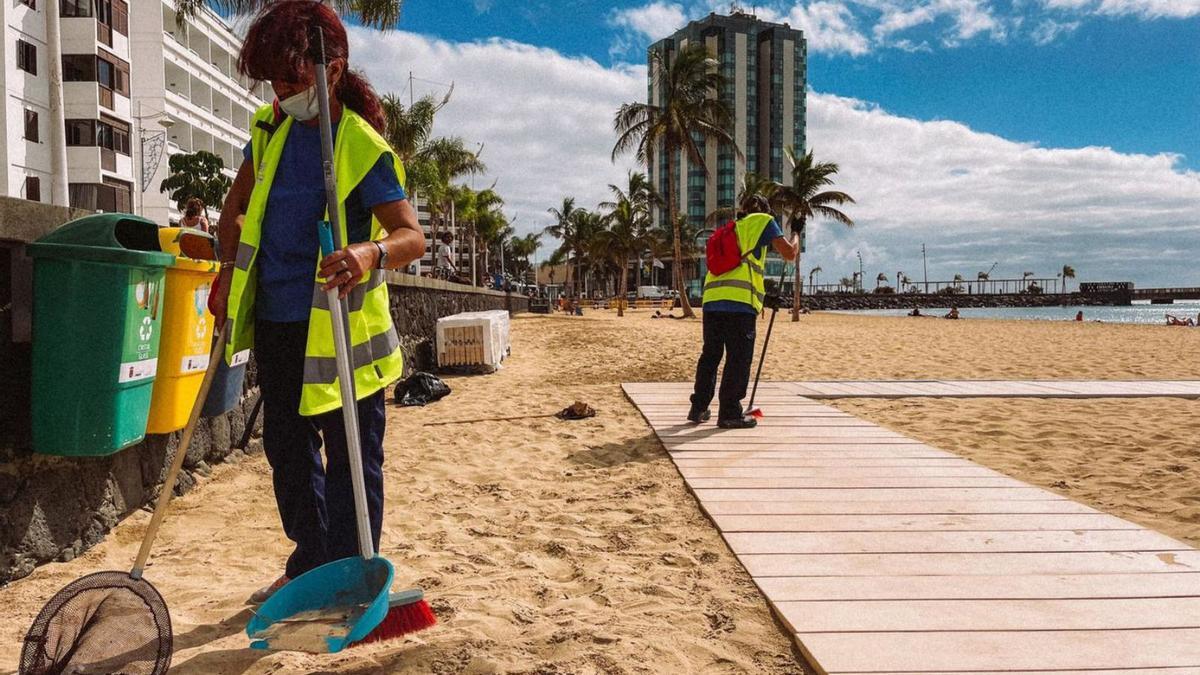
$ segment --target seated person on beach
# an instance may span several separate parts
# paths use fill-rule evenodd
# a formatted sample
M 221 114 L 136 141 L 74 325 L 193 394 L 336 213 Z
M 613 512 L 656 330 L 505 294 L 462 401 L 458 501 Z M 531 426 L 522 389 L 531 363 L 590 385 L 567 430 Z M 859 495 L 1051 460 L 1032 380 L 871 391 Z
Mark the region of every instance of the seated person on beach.
M 1081 322 L 1084 320 L 1083 312 L 1082 311 L 1078 311 L 1074 320 L 1074 321 Z
M 1192 318 L 1182 319 L 1169 313 L 1165 315 L 1167 324 L 1167 325 L 1174 326 L 1195 326 L 1196 322 Z
M 789 239 L 785 237 L 766 199 L 755 196 L 743 201 L 733 228 L 742 262 L 719 276 L 709 272 L 705 277 L 702 296 L 703 312 L 703 346 L 697 363 L 694 387 L 687 419 L 698 424 L 710 418 L 709 406 L 716 393 L 719 401 L 718 426 L 722 428 L 751 428 L 757 425 L 755 418 L 746 416 L 740 403 L 746 394 L 753 356 L 758 316 L 763 309 L 766 292 L 762 271 L 768 248 L 773 249 L 785 260 L 795 260 L 799 246 L 799 232 L 794 230 Z M 719 393 L 716 392 L 718 369 L 723 358 L 725 362 Z
M 943 317 L 946 319 L 960 319 L 958 307 L 952 307 L 950 311 Z
M 919 308 L 914 308 L 908 315 L 908 316 L 913 317 L 921 317 L 923 316 L 920 311 Z

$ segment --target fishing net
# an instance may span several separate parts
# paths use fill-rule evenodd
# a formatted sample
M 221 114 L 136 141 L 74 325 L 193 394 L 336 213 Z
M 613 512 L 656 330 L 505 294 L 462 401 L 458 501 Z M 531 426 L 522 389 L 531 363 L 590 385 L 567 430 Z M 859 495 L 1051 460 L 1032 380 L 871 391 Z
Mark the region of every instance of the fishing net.
M 165 602 L 155 588 L 143 579 L 133 579 L 128 572 L 106 571 L 82 577 L 59 591 L 40 612 L 26 636 L 20 662 L 20 675 L 160 675 L 167 672 L 172 656 L 172 630 Z

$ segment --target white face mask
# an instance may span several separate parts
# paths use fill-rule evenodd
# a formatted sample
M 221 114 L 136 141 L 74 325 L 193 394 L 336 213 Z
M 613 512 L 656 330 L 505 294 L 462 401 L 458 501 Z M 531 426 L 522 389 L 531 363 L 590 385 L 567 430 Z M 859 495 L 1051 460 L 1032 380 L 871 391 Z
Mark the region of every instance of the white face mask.
M 315 84 L 307 89 L 280 101 L 280 108 L 288 115 L 301 122 L 312 120 L 318 116 L 319 110 Z

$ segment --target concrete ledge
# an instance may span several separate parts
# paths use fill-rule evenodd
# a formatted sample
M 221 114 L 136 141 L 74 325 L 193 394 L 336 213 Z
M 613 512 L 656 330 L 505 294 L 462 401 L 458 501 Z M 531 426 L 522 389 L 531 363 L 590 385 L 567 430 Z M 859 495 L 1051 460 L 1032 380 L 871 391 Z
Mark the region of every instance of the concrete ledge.
M 389 270 L 385 274 L 385 278 L 388 284 L 396 286 L 425 289 L 448 292 L 478 294 L 503 298 L 511 294 L 482 287 L 450 282 L 442 280 Z
M 0 197 L 0 240 L 29 243 L 34 241 L 69 221 L 91 214 L 91 211 L 54 206 L 11 197 Z

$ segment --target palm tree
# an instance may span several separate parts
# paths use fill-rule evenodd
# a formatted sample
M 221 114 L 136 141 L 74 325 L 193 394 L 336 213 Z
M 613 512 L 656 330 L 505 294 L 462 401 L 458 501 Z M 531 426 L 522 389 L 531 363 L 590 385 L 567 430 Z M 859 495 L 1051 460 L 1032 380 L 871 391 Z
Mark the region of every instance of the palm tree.
M 1071 265 L 1064 265 L 1061 272 L 1063 283 L 1063 291 L 1065 294 L 1067 287 L 1067 279 L 1076 279 L 1076 271 Z
M 960 274 L 955 274 L 953 280 L 955 292 L 961 292 L 961 286 L 965 278 Z
M 851 228 L 854 224 L 850 217 L 833 206 L 856 202 L 851 196 L 843 192 L 833 190 L 819 191 L 824 187 L 833 185 L 833 177 L 839 170 L 839 166 L 832 162 L 815 162 L 812 150 L 798 157 L 793 147 L 787 147 L 784 152 L 791 167 L 792 186 L 785 185 L 780 189 L 778 199 L 786 212 L 789 228 L 803 232 L 808 220 L 816 216 L 822 216 Z M 799 321 L 800 295 L 800 262 L 798 253 L 796 264 L 796 277 L 792 313 L 792 321 Z
M 741 204 L 745 203 L 752 197 L 761 197 L 767 200 L 774 210 L 780 210 L 779 198 L 781 194 L 782 185 L 755 172 L 748 171 L 743 176 L 738 192 L 736 200 L 733 206 L 717 208 L 706 217 L 705 225 L 710 228 L 715 228 L 724 223 L 735 218 Z
M 839 282 L 840 288 L 847 292 L 855 286 L 855 283 L 853 279 L 848 277 L 842 277 Z
M 888 282 L 889 278 L 886 274 L 881 272 L 877 275 L 876 282 L 876 289 L 878 289 L 882 283 Z
M 526 280 L 533 268 L 528 259 L 535 254 L 540 246 L 541 235 L 537 233 L 531 233 L 521 237 L 514 237 L 509 240 L 507 249 L 514 271 L 514 276 Z
M 810 271 L 808 277 L 810 291 L 810 295 L 814 293 L 815 290 L 814 285 L 814 276 L 824 270 L 819 266 L 814 266 Z
M 453 84 L 441 101 L 437 101 L 431 96 L 425 96 L 406 107 L 396 94 L 386 94 L 381 100 L 386 125 L 384 137 L 402 162 L 407 167 L 424 158 L 432 133 L 435 116 L 449 101 L 453 91 Z
M 617 291 L 618 303 L 618 317 L 624 316 L 622 299 L 626 297 L 628 276 L 627 269 L 629 259 L 636 256 L 647 244 L 650 221 L 648 210 L 643 209 L 629 199 L 622 199 L 615 203 L 611 211 L 604 219 L 608 227 L 595 233 L 593 240 L 599 248 L 607 253 L 606 259 L 616 264 L 618 278 Z
M 575 213 L 579 210 L 575 206 L 575 201 L 573 197 L 563 198 L 562 206 L 557 209 L 551 208 L 547 211 L 555 218 L 555 222 L 543 230 L 544 234 L 559 240 L 560 244 L 555 253 L 562 259 L 556 264 L 571 263 L 572 259 L 578 260 L 582 245 L 575 227 L 576 223 Z M 568 265 L 568 279 L 563 281 L 578 283 L 578 268 L 573 280 Z
M 351 18 L 368 27 L 382 29 L 395 28 L 399 23 L 403 0 L 331 0 L 332 8 L 342 16 Z M 205 6 L 211 7 L 219 13 L 226 16 L 237 15 L 252 15 L 268 5 L 272 4 L 274 0 L 176 0 L 175 4 L 179 15 L 177 22 L 181 26 L 184 19 L 193 16 Z
M 980 271 L 977 275 L 977 280 L 979 283 L 979 288 L 981 293 L 983 292 L 984 282 L 988 281 L 990 277 L 989 272 Z
M 910 277 L 906 274 L 900 273 L 900 277 L 899 284 L 902 288 L 906 288 L 911 285 L 912 282 Z
M 607 228 L 606 217 L 599 212 L 582 209 L 576 209 L 573 215 L 573 224 L 579 243 L 577 262 L 581 272 L 578 281 L 581 285 L 582 297 L 586 297 L 592 289 L 591 281 L 598 275 L 602 277 L 609 271 L 613 263 L 605 248 L 598 245 L 597 238 L 599 233 Z
M 708 171 L 699 142 L 735 143 L 731 133 L 733 115 L 728 106 L 715 96 L 722 89 L 726 78 L 720 73 L 718 61 L 700 44 L 692 44 L 678 51 L 672 60 L 664 49 L 650 50 L 649 73 L 663 102 L 661 106 L 648 103 L 628 103 L 621 106 L 614 117 L 614 128 L 618 135 L 612 154 L 613 160 L 625 151 L 634 150 L 638 161 L 648 166 L 654 166 L 658 156 L 665 152 L 668 182 L 666 220 L 674 228 L 674 285 L 679 293 L 684 317 L 694 317 L 684 284 L 682 238 L 676 215 L 678 205 L 676 171 L 680 157 L 684 156 L 708 176 Z

